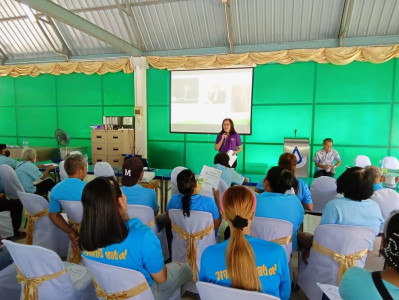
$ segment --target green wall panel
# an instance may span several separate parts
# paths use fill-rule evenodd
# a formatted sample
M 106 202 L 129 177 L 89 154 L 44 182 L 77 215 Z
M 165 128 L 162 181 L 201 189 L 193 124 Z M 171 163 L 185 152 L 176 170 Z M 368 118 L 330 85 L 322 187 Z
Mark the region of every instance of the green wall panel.
M 198 141 L 207 142 L 213 145 L 215 145 L 214 144 L 216 140 L 217 135 L 213 134 L 186 134 L 186 140 L 189 141 Z
M 148 106 L 159 105 L 169 105 L 170 93 L 170 71 L 166 70 L 149 69 L 147 72 L 147 102 Z
M 90 160 L 92 156 L 91 145 L 91 138 L 86 139 L 78 138 L 80 139 L 75 138 L 71 138 L 70 142 L 69 147 L 87 147 L 86 154 L 89 156 Z
M 0 136 L 0 143 L 10 145 L 19 145 L 16 137 L 5 137 L 1 135 Z
M 148 132 L 148 140 L 161 140 L 180 141 L 184 140 L 184 134 L 174 133 L 169 133 L 169 111 L 168 107 L 148 107 L 148 117 L 147 124 Z
M 15 108 L 13 107 L 0 107 L 0 135 L 3 136 L 15 136 L 17 135 L 16 124 L 16 117 Z
M 251 174 L 255 174 L 266 175 L 267 171 L 272 167 L 277 165 L 279 157 L 283 152 L 283 145 L 266 145 L 246 144 L 245 149 L 245 173 Z
M 156 142 L 148 141 L 148 157 L 149 165 L 154 168 L 172 169 L 177 166 L 184 166 L 185 162 L 184 161 L 184 143 L 180 142 Z
M 255 68 L 254 73 L 253 100 L 253 104 L 282 103 L 280 102 L 291 103 L 311 103 L 313 99 L 314 73 L 315 67 L 315 63 L 295 63 L 290 65 L 270 64 L 262 65 Z
M 102 124 L 102 107 L 58 107 L 58 116 L 59 128 L 63 129 L 69 133 L 72 138 L 91 138 L 91 129 L 88 125 Z
M 55 107 L 17 107 L 17 128 L 18 136 L 23 138 L 28 137 L 53 137 L 54 133 L 57 128 L 57 116 Z
M 127 105 L 134 106 L 134 79 L 133 74 L 126 74 L 122 72 L 117 73 L 110 73 L 106 74 L 102 77 L 103 83 L 103 91 L 104 105 Z
M 323 138 L 331 137 L 336 144 L 357 145 L 374 145 L 387 146 L 389 141 L 389 130 L 390 108 L 390 104 L 382 105 L 375 105 L 370 104 L 366 105 L 344 105 L 340 106 L 334 105 L 324 105 L 316 106 L 315 116 L 314 139 L 314 143 L 322 143 Z
M 56 100 L 55 77 L 57 76 L 45 74 L 36 77 L 22 76 L 15 78 L 15 94 L 16 100 L 15 102 L 17 106 L 30 106 L 34 107 L 39 106 L 47 106 L 56 104 Z
M 131 106 L 104 106 L 104 116 L 133 116 L 134 114 L 134 105 L 129 105 Z
M 102 105 L 102 85 L 101 76 L 96 74 L 90 75 L 75 73 L 71 74 L 57 76 L 57 87 L 58 105 L 62 106 L 65 105 L 81 106 L 94 105 Z
M 26 140 L 28 141 L 29 146 L 52 147 L 58 147 L 55 137 L 43 138 L 30 137 L 26 137 L 26 138 L 21 137 L 19 138 L 18 139 L 18 145 L 23 145 L 23 141 Z M 40 158 L 37 159 L 40 160 Z
M 399 104 L 395 104 L 393 107 L 393 114 L 392 127 L 391 142 L 391 146 L 399 146 Z
M 399 102 L 399 73 L 398 75 L 399 69 L 399 59 L 396 59 L 395 62 L 395 71 L 396 71 L 394 75 L 394 100 L 397 102 Z
M 376 64 L 360 62 L 353 62 L 347 65 L 340 66 L 329 64 L 317 64 L 316 95 L 316 102 L 382 102 L 391 101 L 392 97 L 392 92 L 394 61 L 392 60 L 382 64 Z
M 213 161 L 214 157 L 218 152 L 214 150 L 213 143 L 212 145 L 205 143 L 194 143 L 186 142 L 186 167 L 191 169 L 197 173 L 201 172 L 203 165 L 213 166 Z
M 0 106 L 14 106 L 15 104 L 15 100 L 14 83 L 15 79 L 12 77 L 0 77 Z
M 311 137 L 312 105 L 280 105 L 278 106 L 257 106 L 253 108 L 252 135 L 247 137 L 245 141 L 253 143 L 255 142 L 264 143 L 283 143 L 285 137 L 293 137 L 295 129 L 297 129 L 297 137 Z

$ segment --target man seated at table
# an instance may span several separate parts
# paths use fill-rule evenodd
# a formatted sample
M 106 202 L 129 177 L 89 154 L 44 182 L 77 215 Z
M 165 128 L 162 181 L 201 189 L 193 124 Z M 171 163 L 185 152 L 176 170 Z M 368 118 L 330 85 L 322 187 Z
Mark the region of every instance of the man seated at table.
M 50 201 L 49 216 L 55 225 L 68 234 L 70 240 L 71 240 L 73 248 L 78 249 L 79 247 L 79 235 L 64 219 L 60 213 L 62 209 L 60 202 L 60 200 L 81 201 L 81 195 L 86 184 L 83 180 L 87 174 L 87 165 L 83 156 L 79 154 L 73 154 L 66 158 L 64 166 L 66 172 L 68 176 L 65 180 L 59 183 L 51 190 L 50 197 Z
M 16 165 L 17 165 L 17 161 L 9 157 L 10 156 L 10 152 L 6 144 L 0 144 L 0 165 L 2 165 L 6 164 L 15 169 Z M 4 198 L 4 187 L 1 180 L 1 176 L 0 178 L 0 199 Z

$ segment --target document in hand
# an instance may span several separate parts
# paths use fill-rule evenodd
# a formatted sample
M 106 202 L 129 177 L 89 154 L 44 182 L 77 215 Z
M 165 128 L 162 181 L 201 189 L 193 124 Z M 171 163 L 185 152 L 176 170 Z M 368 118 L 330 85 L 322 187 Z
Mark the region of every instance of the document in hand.
M 216 191 L 218 188 L 219 182 L 221 177 L 222 171 L 215 168 L 204 165 L 198 179 L 198 183 L 200 188 L 200 194 L 207 197 L 214 198 L 214 197 L 212 189 L 213 187 Z
M 234 163 L 237 159 L 237 155 L 233 155 L 234 151 L 233 150 L 229 150 L 227 153 L 229 157 L 229 163 L 228 163 L 230 167 L 233 166 Z

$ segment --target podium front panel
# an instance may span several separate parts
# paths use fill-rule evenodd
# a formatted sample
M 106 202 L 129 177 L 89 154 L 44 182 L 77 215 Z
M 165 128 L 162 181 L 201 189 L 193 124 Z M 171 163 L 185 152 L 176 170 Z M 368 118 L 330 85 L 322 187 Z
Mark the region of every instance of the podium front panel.
M 309 163 L 309 139 L 305 138 L 284 138 L 284 152 L 293 153 L 297 158 L 296 177 L 308 177 Z

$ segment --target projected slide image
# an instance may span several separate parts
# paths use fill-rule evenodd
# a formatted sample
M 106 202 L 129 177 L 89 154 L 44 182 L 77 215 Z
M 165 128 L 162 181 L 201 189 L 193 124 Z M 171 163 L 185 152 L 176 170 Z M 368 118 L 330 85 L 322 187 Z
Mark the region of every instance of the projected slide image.
M 172 102 L 177 103 L 198 103 L 198 79 L 192 78 L 187 78 L 185 79 L 177 79 L 173 82 L 172 91 L 173 91 L 172 96 Z
M 216 133 L 220 131 L 223 119 L 230 118 L 237 124 L 236 130 L 241 134 L 250 134 L 251 130 L 252 83 L 253 75 L 253 68 L 238 68 L 236 69 L 221 69 L 178 71 L 171 71 L 170 126 L 170 132 L 201 133 Z

